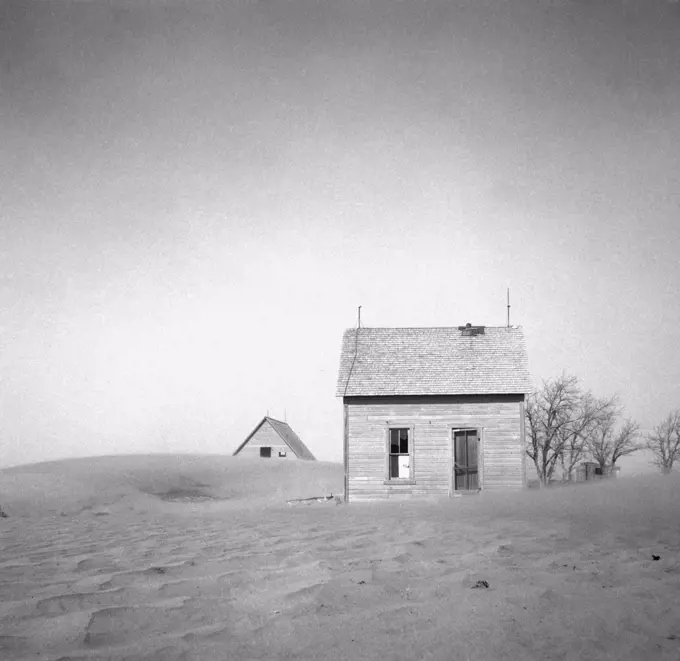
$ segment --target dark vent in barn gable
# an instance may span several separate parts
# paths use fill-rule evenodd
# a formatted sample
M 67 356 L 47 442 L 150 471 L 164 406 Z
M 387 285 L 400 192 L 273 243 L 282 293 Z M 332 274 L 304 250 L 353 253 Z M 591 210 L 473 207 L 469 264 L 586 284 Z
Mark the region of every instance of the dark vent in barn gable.
M 485 326 L 474 326 L 468 323 L 464 326 L 459 326 L 458 330 L 462 331 L 462 336 L 472 336 L 481 335 L 485 333 Z

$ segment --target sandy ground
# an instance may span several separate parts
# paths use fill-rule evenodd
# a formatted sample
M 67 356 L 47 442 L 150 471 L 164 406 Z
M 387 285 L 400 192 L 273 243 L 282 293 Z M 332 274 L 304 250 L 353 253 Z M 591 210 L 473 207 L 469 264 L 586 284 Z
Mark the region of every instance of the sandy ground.
M 508 495 L 490 493 L 440 502 L 285 506 L 285 499 L 340 492 L 343 467 L 331 464 L 272 465 L 229 458 L 123 457 L 60 462 L 0 471 L 0 502 L 10 518 L 0 519 L 0 659 L 155 659 L 159 660 L 286 659 L 498 660 L 503 659 L 680 659 L 680 480 L 675 476 L 620 479 L 614 482 Z M 490 587 L 473 587 L 482 580 Z

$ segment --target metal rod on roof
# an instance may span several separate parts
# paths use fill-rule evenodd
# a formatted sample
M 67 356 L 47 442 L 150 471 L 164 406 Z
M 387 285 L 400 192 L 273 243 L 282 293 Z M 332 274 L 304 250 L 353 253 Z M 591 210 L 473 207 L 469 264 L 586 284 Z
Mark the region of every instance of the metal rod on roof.
M 508 287 L 507 292 L 507 326 L 509 329 L 510 325 L 510 306 L 511 308 L 510 301 L 510 290 Z
M 361 328 L 361 310 L 362 306 L 360 304 L 358 307 L 358 328 Z

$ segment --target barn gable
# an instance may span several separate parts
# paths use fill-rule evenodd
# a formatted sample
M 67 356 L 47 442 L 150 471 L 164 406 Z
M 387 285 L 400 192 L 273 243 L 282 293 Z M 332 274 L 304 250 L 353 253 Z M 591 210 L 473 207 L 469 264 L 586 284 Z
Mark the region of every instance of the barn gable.
M 287 423 L 265 416 L 232 455 L 239 455 L 266 456 L 286 458 L 294 458 L 306 460 L 315 460 L 314 456 L 302 441 Z M 260 448 L 269 448 L 271 454 L 262 454 Z

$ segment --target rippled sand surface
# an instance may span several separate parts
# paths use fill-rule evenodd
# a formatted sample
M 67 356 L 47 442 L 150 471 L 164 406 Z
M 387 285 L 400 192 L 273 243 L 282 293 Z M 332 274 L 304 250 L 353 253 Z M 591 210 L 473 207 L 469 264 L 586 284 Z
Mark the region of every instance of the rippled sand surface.
M 343 467 L 318 463 L 274 467 L 230 458 L 114 457 L 55 463 L 0 472 L 0 502 L 10 518 L 0 519 L 0 658 L 9 660 L 126 659 L 188 660 L 257 659 L 462 659 L 669 659 L 680 659 L 680 482 L 675 476 L 620 479 L 616 482 L 520 494 L 490 494 L 438 502 L 335 505 L 333 501 L 290 507 L 285 500 L 339 492 Z

